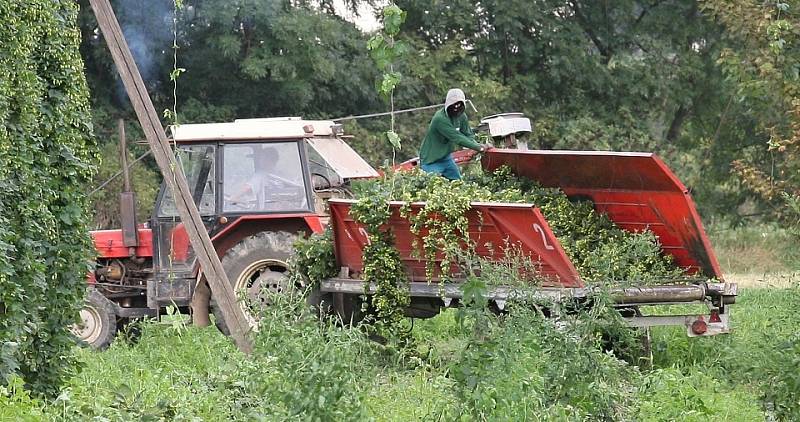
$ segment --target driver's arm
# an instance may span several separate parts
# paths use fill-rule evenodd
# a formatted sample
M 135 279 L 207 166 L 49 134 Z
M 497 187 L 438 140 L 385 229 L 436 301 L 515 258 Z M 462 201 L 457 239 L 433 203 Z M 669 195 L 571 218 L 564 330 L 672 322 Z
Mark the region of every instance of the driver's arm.
M 250 183 L 245 183 L 242 187 L 239 192 L 235 194 L 230 197 L 229 201 L 235 203 L 240 202 L 245 195 L 249 194 L 253 195 L 253 189 Z

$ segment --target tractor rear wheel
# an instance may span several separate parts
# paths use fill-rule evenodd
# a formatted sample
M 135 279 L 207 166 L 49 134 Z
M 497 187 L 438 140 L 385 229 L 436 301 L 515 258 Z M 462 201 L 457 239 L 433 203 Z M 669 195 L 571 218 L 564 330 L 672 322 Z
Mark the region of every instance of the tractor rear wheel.
M 71 331 L 81 343 L 96 349 L 104 349 L 110 345 L 114 338 L 117 329 L 116 316 L 113 305 L 109 300 L 94 288 L 88 288 L 84 306 L 80 313 L 81 322 L 72 326 Z
M 281 293 L 287 292 L 297 286 L 289 286 L 288 272 L 289 266 L 288 261 L 294 252 L 293 244 L 297 236 L 279 230 L 278 232 L 261 232 L 243 239 L 229 250 L 223 257 L 221 261 L 223 267 L 247 321 L 251 329 L 257 329 L 257 316 L 252 313 L 249 304 L 260 305 L 264 306 L 269 305 L 269 300 L 262 292 Z M 212 306 L 216 325 L 220 331 L 226 335 L 231 334 L 229 330 L 221 311 L 212 298 Z

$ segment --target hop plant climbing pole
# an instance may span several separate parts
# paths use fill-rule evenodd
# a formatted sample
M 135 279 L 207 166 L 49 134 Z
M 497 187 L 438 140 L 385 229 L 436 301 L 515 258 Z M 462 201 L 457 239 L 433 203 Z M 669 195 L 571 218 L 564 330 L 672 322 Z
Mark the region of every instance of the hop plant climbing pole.
M 181 167 L 177 164 L 158 116 L 141 77 L 115 15 L 108 0 L 90 0 L 90 3 L 124 85 L 138 118 L 154 157 L 166 183 L 176 198 L 176 206 L 192 245 L 200 262 L 204 274 L 231 333 L 232 338 L 241 351 L 248 354 L 252 352 L 252 345 L 247 335 L 248 325 L 240 307 L 236 305 L 236 298 L 212 243 L 202 222 Z

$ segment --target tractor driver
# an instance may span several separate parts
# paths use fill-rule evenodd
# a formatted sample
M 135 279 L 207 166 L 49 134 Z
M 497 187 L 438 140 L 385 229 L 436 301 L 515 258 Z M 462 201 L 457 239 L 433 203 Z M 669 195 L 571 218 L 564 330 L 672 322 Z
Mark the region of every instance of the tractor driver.
M 278 178 L 275 174 L 275 168 L 278 162 L 278 152 L 272 147 L 253 146 L 253 153 L 249 155 L 253 160 L 254 172 L 241 187 L 238 192 L 230 197 L 228 201 L 232 204 L 242 204 L 247 201 L 255 199 L 255 203 L 258 210 L 263 210 L 267 208 L 266 187 L 275 186 L 278 182 Z
M 456 180 L 461 178 L 460 172 L 452 157 L 451 153 L 459 147 L 465 147 L 480 152 L 485 151 L 486 147 L 481 145 L 474 140 L 474 134 L 469 125 L 468 118 L 465 112 L 465 93 L 460 89 L 455 88 L 448 91 L 444 107 L 436 112 L 432 118 L 419 152 L 421 167 L 424 171 L 441 175 L 450 180 Z

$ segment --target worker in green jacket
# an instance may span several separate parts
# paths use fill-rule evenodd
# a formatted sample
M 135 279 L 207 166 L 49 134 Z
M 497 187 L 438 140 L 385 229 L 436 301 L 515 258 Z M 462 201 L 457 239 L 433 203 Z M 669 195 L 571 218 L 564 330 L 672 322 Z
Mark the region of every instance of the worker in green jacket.
M 419 152 L 422 169 L 427 172 L 439 174 L 450 180 L 456 180 L 461 178 L 460 172 L 452 157 L 451 153 L 459 147 L 466 147 L 482 153 L 487 148 L 474 140 L 474 134 L 469 125 L 468 119 L 465 113 L 465 93 L 460 89 L 450 89 L 447 94 L 444 108 L 437 111 L 432 118 Z

